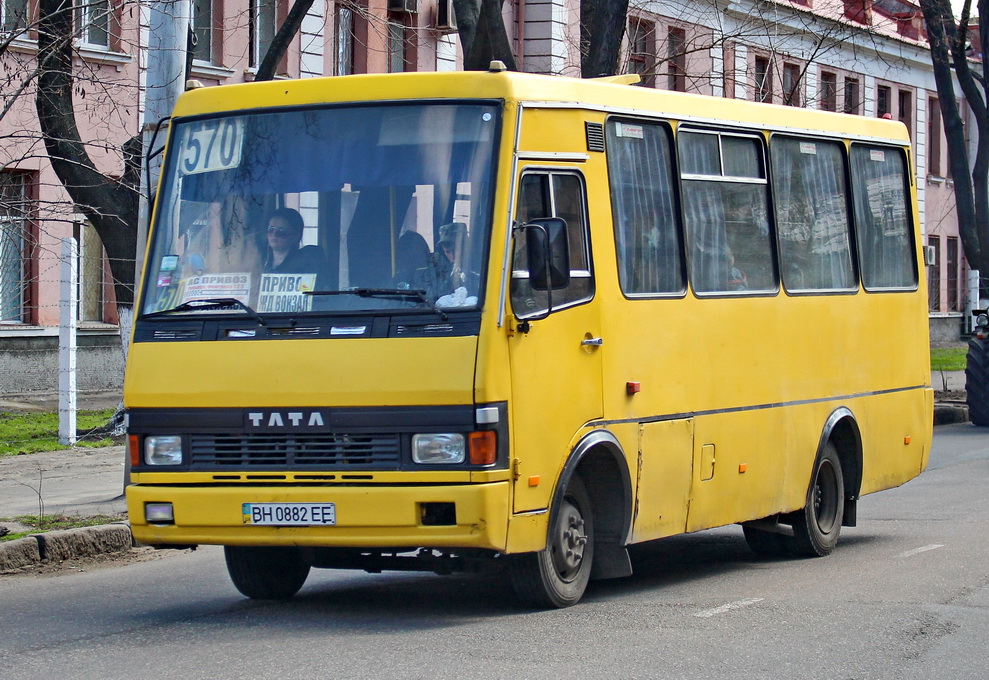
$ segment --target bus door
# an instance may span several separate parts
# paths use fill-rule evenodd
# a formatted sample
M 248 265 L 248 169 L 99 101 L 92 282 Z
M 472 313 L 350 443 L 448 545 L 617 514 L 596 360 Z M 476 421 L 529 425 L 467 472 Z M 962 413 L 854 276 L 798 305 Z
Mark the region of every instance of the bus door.
M 516 467 L 514 511 L 522 512 L 546 508 L 550 504 L 554 481 L 562 466 L 575 433 L 588 421 L 603 415 L 602 378 L 602 338 L 589 243 L 586 193 L 582 174 L 564 169 L 525 168 L 520 176 L 510 291 L 511 309 L 515 316 L 515 332 L 509 338 L 512 387 L 512 437 Z M 533 238 L 550 239 L 554 259 L 547 273 L 539 262 L 530 261 L 529 252 Z

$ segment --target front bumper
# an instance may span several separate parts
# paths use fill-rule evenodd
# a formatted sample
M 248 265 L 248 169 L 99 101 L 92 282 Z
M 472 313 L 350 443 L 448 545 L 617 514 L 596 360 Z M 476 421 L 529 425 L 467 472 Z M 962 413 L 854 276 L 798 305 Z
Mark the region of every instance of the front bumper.
M 255 546 L 289 546 L 384 548 L 475 548 L 505 551 L 507 547 L 508 522 L 510 513 L 510 487 L 507 481 L 489 483 L 397 486 L 365 485 L 290 487 L 247 485 L 215 486 L 194 486 L 139 484 L 127 488 L 128 511 L 135 540 L 148 545 L 184 545 L 207 544 Z M 335 503 L 337 524 L 331 526 L 281 527 L 247 525 L 243 523 L 242 507 L 243 503 Z M 455 523 L 439 526 L 424 524 L 423 503 L 454 503 Z M 167 503 L 173 504 L 174 524 L 149 524 L 145 518 L 145 503 Z

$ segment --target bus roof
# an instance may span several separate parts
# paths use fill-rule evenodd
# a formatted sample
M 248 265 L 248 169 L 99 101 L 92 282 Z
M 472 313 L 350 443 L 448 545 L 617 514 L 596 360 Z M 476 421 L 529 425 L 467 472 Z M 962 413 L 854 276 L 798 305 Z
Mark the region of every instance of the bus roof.
M 583 79 L 512 72 L 457 71 L 358 75 L 270 81 L 193 89 L 180 97 L 173 113 L 177 117 L 226 112 L 335 103 L 451 99 L 462 100 L 477 99 L 515 101 L 527 106 L 579 108 L 617 113 L 684 120 L 728 122 L 758 128 L 820 131 L 841 136 L 878 138 L 909 144 L 909 133 L 902 122 L 862 116 L 639 87 L 625 84 L 629 79 L 621 77 Z

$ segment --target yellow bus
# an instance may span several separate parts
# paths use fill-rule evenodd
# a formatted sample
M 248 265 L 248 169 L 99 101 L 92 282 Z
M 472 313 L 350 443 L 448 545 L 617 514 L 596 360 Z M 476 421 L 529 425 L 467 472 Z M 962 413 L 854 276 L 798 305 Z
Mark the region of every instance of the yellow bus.
M 825 556 L 835 547 L 841 526 L 854 526 L 860 496 L 905 483 L 926 468 L 932 433 L 927 313 L 909 135 L 898 122 L 632 87 L 630 77 L 581 80 L 504 72 L 495 62 L 489 72 L 364 75 L 198 89 L 182 95 L 171 120 L 125 382 L 133 484 L 126 494 L 135 539 L 159 547 L 222 544 L 232 582 L 247 597 L 277 599 L 295 595 L 313 567 L 450 571 L 492 569 L 503 573 L 524 603 L 560 608 L 578 602 L 590 580 L 631 574 L 627 545 L 737 523 L 756 554 Z

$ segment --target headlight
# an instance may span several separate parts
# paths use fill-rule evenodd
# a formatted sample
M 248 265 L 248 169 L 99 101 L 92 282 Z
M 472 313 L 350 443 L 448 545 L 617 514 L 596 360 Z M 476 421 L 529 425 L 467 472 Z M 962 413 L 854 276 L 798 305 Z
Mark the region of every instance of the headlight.
M 461 434 L 444 433 L 440 434 L 417 434 L 412 437 L 412 457 L 414 462 L 420 464 L 457 464 L 465 461 L 465 437 Z
M 147 436 L 144 442 L 144 460 L 147 465 L 158 466 L 182 465 L 182 445 L 180 436 Z

